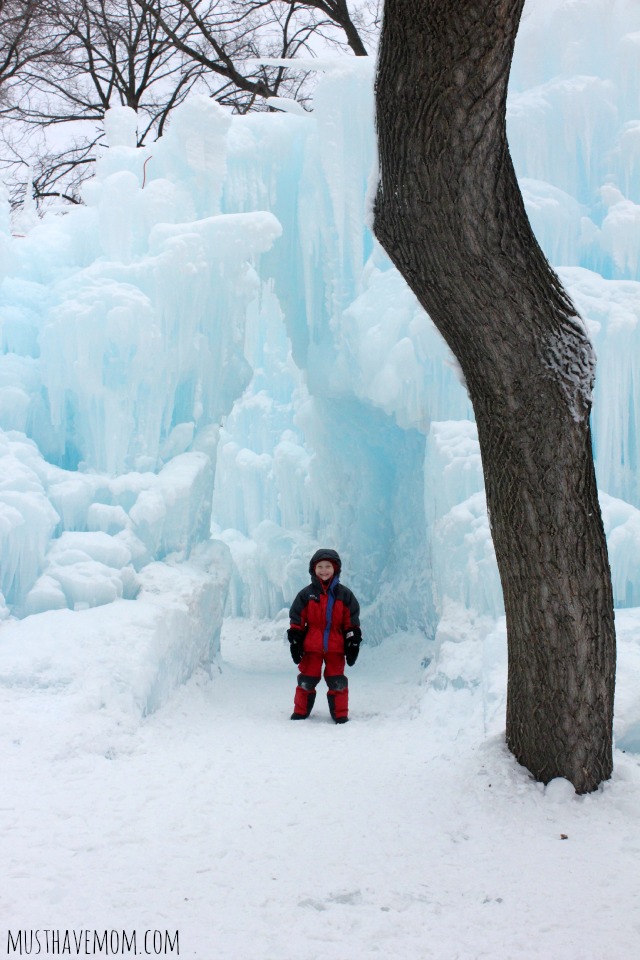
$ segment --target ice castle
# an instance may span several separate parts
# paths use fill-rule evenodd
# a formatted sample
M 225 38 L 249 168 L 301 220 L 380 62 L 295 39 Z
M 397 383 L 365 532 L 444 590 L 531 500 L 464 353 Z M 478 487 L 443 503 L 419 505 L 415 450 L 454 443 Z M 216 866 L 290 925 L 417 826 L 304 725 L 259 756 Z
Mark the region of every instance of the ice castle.
M 311 113 L 283 100 L 277 113 L 233 116 L 210 99 L 194 97 L 179 108 L 165 136 L 150 147 L 135 148 L 135 114 L 121 107 L 106 114 L 106 147 L 84 192 L 84 207 L 50 211 L 39 221 L 28 208 L 12 224 L 5 199 L 0 205 L 0 518 L 2 647 L 19 642 L 21 620 L 40 616 L 45 634 L 56 624 L 106 623 L 112 608 L 119 633 L 127 617 L 147 616 L 151 625 L 138 696 L 147 710 L 198 664 L 215 658 L 222 612 L 263 618 L 280 616 L 305 578 L 309 554 L 319 545 L 332 545 L 343 555 L 345 577 L 363 602 L 367 638 L 374 644 L 398 630 L 419 630 L 430 638 L 450 605 L 496 620 L 503 607 L 485 507 L 481 466 L 472 411 L 449 350 L 373 237 L 368 225 L 376 175 L 372 60 L 345 59 L 317 64 L 322 74 Z M 527 0 L 511 76 L 508 119 L 510 145 L 532 226 L 588 326 L 599 358 L 593 417 L 596 464 L 618 608 L 640 606 L 640 482 L 637 427 L 640 409 L 640 6 L 631 0 Z M 30 652 L 12 663 L 14 671 L 27 670 Z M 121 637 L 112 650 L 115 663 L 127 646 Z

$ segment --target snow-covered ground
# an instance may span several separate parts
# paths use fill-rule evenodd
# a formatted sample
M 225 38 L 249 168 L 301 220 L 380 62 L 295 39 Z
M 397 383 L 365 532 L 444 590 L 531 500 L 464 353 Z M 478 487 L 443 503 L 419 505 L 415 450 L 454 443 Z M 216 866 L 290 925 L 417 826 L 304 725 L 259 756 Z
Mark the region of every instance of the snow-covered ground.
M 593 795 L 578 798 L 564 780 L 542 788 L 507 754 L 499 730 L 501 709 L 489 710 L 482 686 L 462 686 L 424 666 L 431 652 L 419 636 L 400 635 L 364 652 L 350 673 L 352 722 L 340 728 L 330 721 L 323 693 L 306 723 L 290 723 L 296 670 L 289 658 L 282 621 L 233 620 L 223 626 L 221 670 L 199 671 L 156 712 L 133 724 L 112 706 L 98 730 L 95 711 L 83 713 L 64 686 L 9 683 L 0 687 L 2 788 L 0 794 L 0 944 L 10 954 L 8 935 L 39 930 L 44 953 L 44 930 L 74 933 L 119 931 L 122 956 L 124 931 L 143 956 L 145 930 L 178 933 L 179 956 L 212 960 L 368 960 L 380 957 L 410 960 L 632 960 L 640 944 L 640 757 L 617 751 L 614 778 Z M 159 955 L 178 955 L 164 941 Z M 69 955 L 82 955 L 71 938 Z

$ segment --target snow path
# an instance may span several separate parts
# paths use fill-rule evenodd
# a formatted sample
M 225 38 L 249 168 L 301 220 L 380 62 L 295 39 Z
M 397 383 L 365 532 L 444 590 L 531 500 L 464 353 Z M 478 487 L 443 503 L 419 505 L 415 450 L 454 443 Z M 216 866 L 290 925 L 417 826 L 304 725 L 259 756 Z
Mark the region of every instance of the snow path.
M 225 960 L 368 960 L 380 957 L 410 960 L 590 960 L 629 960 L 639 952 L 640 920 L 637 862 L 640 851 L 640 767 L 636 759 L 618 754 L 615 778 L 593 797 L 576 798 L 557 784 L 545 791 L 508 757 L 499 736 L 484 737 L 480 694 L 464 690 L 426 690 L 420 662 L 424 649 L 416 637 L 365 650 L 350 674 L 352 722 L 340 728 L 329 721 L 322 683 L 313 717 L 297 724 L 289 722 L 296 672 L 282 639 L 282 625 L 228 621 L 223 638 L 223 673 L 196 677 L 136 730 L 112 729 L 110 750 L 96 733 L 94 752 L 76 746 L 72 720 L 55 711 L 56 692 L 3 690 L 2 708 L 12 721 L 2 731 L 0 942 L 6 947 L 8 929 L 178 930 L 181 957 Z

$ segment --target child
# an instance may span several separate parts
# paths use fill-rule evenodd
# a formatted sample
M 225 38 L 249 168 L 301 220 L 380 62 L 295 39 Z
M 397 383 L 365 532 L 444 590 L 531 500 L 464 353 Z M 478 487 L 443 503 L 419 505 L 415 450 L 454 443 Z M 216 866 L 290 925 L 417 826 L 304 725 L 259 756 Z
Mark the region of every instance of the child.
M 287 633 L 293 660 L 299 667 L 292 720 L 300 720 L 308 717 L 315 702 L 317 685 L 320 679 L 324 662 L 324 675 L 328 688 L 327 696 L 331 718 L 340 725 L 348 721 L 348 681 L 344 673 L 345 662 L 352 667 L 358 656 L 361 637 L 359 622 L 359 604 L 353 593 L 338 581 L 342 565 L 338 553 L 331 549 L 319 549 L 311 559 L 309 567 L 311 583 L 298 593 L 290 609 L 290 627 Z

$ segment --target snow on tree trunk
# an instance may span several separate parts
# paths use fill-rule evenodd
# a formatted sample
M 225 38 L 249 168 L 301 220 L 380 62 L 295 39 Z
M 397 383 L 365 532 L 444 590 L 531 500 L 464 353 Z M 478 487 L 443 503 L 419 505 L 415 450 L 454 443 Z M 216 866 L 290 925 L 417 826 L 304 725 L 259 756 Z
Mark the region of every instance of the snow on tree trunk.
M 461 365 L 477 420 L 490 521 L 505 600 L 509 649 L 507 742 L 514 755 L 541 782 L 565 776 L 581 794 L 592 790 L 611 775 L 615 642 L 611 580 L 594 473 L 589 418 L 595 359 L 584 326 L 536 241 L 527 218 L 508 149 L 505 118 L 508 77 L 523 0 L 459 0 L 454 5 L 435 0 L 386 0 L 377 78 L 377 118 L 381 177 L 375 208 L 375 233 L 448 343 Z

